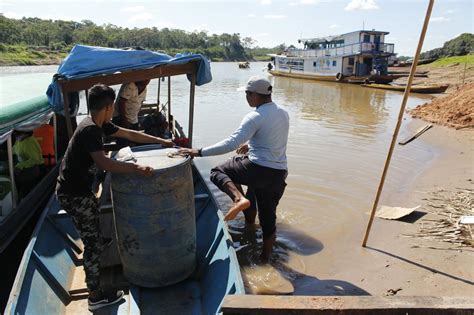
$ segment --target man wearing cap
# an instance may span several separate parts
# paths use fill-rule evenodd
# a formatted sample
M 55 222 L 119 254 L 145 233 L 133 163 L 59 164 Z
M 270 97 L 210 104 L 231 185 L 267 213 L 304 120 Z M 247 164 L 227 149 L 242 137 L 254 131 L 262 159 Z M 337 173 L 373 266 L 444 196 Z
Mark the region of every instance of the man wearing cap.
M 265 262 L 269 260 L 275 240 L 276 224 L 276 208 L 283 194 L 286 185 L 287 167 L 286 149 L 289 129 L 289 117 L 287 112 L 273 102 L 271 97 L 272 87 L 269 81 L 263 77 L 254 76 L 249 79 L 246 86 L 239 89 L 245 91 L 248 104 L 255 110 L 246 115 L 237 129 L 231 136 L 213 145 L 199 149 L 181 149 L 180 152 L 194 156 L 211 156 L 224 154 L 237 149 L 238 155 L 211 170 L 211 181 L 233 200 L 233 204 L 225 216 L 226 221 L 234 219 L 240 211 L 244 211 L 246 222 L 250 224 L 254 224 L 257 208 L 264 241 L 261 259 Z M 248 186 L 247 196 L 243 196 L 241 185 Z

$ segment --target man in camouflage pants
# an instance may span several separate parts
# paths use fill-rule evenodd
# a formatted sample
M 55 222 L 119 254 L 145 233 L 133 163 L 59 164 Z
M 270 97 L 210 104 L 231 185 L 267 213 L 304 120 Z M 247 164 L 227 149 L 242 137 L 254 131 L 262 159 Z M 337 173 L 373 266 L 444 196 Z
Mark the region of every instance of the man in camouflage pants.
M 63 209 L 67 209 L 68 214 L 71 215 L 73 222 L 78 230 L 85 249 L 83 257 L 85 274 L 86 274 L 86 284 L 90 291 L 94 291 L 99 289 L 99 278 L 100 254 L 103 249 L 103 240 L 100 232 L 99 209 L 99 200 L 93 195 L 82 197 L 74 197 L 62 194 L 58 194 L 58 199 Z
M 91 88 L 89 95 L 89 109 L 92 117 L 87 117 L 79 124 L 70 141 L 64 157 L 61 163 L 56 190 L 58 200 L 65 211 L 70 214 L 84 244 L 84 266 L 86 277 L 86 283 L 89 291 L 88 308 L 92 311 L 119 302 L 124 295 L 123 291 L 103 291 L 100 285 L 100 255 L 104 246 L 100 232 L 99 217 L 99 206 L 98 199 L 92 191 L 92 185 L 94 177 L 91 169 L 94 164 L 100 169 L 114 173 L 131 173 L 144 176 L 152 176 L 153 168 L 145 166 L 113 160 L 105 156 L 103 142 L 103 136 L 111 136 L 125 139 L 138 143 L 158 143 L 168 147 L 175 145 L 171 140 L 166 140 L 119 127 L 110 122 L 112 117 L 115 94 L 114 90 L 107 86 L 99 84 Z

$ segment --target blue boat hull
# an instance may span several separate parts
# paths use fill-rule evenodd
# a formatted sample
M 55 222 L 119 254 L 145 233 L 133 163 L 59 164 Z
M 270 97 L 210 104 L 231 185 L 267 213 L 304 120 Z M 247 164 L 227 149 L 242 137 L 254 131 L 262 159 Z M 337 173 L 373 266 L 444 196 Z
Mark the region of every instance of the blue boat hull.
M 216 202 L 202 177 L 193 164 L 193 174 L 195 197 L 197 239 L 197 269 L 188 279 L 175 285 L 155 289 L 143 288 L 128 284 L 121 274 L 120 266 L 109 267 L 108 281 L 126 290 L 126 295 L 121 303 L 98 310 L 95 314 L 213 314 L 218 312 L 225 294 L 245 294 L 238 263 L 231 239 Z M 54 195 L 50 200 L 39 221 L 24 255 L 4 314 L 46 314 L 87 313 L 87 297 L 81 264 L 82 244 L 69 215 L 61 210 Z

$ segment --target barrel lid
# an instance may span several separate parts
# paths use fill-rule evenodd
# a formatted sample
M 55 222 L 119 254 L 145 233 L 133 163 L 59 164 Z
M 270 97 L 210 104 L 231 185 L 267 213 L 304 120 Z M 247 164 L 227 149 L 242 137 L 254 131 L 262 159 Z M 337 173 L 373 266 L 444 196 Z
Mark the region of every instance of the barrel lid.
M 178 149 L 176 148 L 162 148 L 161 145 L 146 145 L 130 148 L 124 148 L 119 151 L 119 155 L 123 156 L 131 153 L 130 158 L 124 160 L 134 160 L 134 162 L 138 164 L 152 167 L 156 170 L 157 169 L 163 169 L 173 167 L 184 163 L 189 160 L 189 156 L 177 155 Z M 125 149 L 125 152 L 121 151 Z

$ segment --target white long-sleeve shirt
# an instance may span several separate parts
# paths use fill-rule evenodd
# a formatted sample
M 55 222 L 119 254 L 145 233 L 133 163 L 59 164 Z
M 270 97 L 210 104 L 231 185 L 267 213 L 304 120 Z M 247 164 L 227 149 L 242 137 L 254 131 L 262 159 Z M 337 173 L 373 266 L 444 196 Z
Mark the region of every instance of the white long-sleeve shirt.
M 203 148 L 201 152 L 202 156 L 208 156 L 219 155 L 227 153 L 237 149 L 240 145 L 248 141 L 249 149 L 249 159 L 254 163 L 263 166 L 276 169 L 287 169 L 286 149 L 287 145 L 289 128 L 289 116 L 286 111 L 272 102 L 261 105 L 245 116 L 240 125 L 234 133 L 226 139 L 219 142 L 211 146 Z

